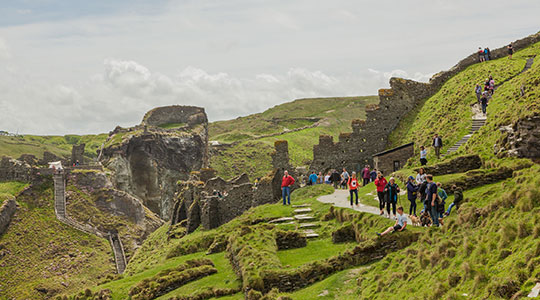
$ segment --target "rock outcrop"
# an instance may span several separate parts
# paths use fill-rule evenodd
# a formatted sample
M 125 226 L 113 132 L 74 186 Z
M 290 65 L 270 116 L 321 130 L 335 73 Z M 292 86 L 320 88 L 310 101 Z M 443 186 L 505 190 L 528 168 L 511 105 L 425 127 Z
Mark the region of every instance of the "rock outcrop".
M 500 130 L 506 134 L 500 143 L 496 147 L 495 152 L 500 157 L 507 155 L 509 156 L 523 158 L 540 159 L 540 115 L 533 115 L 520 120 L 511 126 L 502 127 Z
M 175 106 L 157 108 L 147 113 L 141 125 L 126 129 L 117 127 L 110 135 L 102 152 L 101 161 L 104 166 L 113 171 L 113 183 L 116 188 L 125 191 L 142 200 L 144 205 L 164 219 L 168 219 L 171 213 L 177 180 L 187 180 L 191 171 L 198 170 L 206 166 L 208 159 L 208 136 L 206 115 L 203 108 Z M 186 125 L 182 127 L 171 129 L 165 129 L 157 126 L 178 122 Z

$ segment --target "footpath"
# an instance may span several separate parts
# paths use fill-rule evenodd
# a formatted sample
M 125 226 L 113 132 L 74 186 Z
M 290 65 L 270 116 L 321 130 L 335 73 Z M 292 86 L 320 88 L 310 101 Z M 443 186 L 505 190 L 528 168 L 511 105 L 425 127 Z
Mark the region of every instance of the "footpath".
M 359 206 L 355 206 L 351 208 L 349 198 L 348 200 L 349 194 L 349 190 L 336 189 L 333 194 L 321 196 L 316 199 L 320 202 L 331 204 L 337 207 L 353 209 L 353 210 L 372 214 L 379 215 L 380 211 L 378 207 L 376 207 L 359 203 Z M 408 222 L 407 220 L 408 225 L 412 224 L 411 220 L 407 215 Z M 375 199 L 378 199 L 377 196 L 374 196 Z

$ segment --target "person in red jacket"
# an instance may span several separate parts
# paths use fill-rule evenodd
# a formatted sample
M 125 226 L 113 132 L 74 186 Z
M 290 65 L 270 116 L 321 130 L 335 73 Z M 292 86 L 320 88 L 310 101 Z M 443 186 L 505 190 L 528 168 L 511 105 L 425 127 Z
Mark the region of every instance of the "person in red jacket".
M 379 201 L 380 207 L 380 215 L 384 215 L 385 199 L 385 192 L 384 190 L 387 183 L 387 181 L 384 177 L 381 172 L 377 172 L 377 179 L 375 179 L 374 183 L 376 186 L 377 193 Z
M 288 171 L 284 171 L 284 175 L 282 180 L 281 189 L 282 189 L 283 205 L 290 205 L 290 187 L 295 183 L 295 179 L 291 176 L 288 173 Z M 287 198 L 287 203 L 286 201 Z
M 356 174 L 356 172 L 353 172 L 351 177 L 348 180 L 348 184 L 350 195 L 350 201 L 351 209 L 353 206 L 353 195 L 357 196 L 356 197 L 356 206 L 358 206 L 359 205 L 358 200 L 358 182 Z

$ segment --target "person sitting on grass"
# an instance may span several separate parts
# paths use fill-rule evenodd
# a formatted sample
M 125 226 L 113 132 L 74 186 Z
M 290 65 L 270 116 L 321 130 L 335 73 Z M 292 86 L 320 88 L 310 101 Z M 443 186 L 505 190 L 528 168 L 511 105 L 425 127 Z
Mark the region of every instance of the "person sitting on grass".
M 379 236 L 383 236 L 391 232 L 398 231 L 402 231 L 406 228 L 407 224 L 407 218 L 404 214 L 404 210 L 401 206 L 397 209 L 398 213 L 398 216 L 396 222 L 394 226 L 390 227 L 383 232 L 381 233 L 375 233 Z

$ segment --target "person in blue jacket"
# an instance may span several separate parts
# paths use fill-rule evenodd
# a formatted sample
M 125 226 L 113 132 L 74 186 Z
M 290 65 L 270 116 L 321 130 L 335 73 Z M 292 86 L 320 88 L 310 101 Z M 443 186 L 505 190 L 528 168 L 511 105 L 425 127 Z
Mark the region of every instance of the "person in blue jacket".
M 409 176 L 407 184 L 407 188 L 408 200 L 409 200 L 411 204 L 410 205 L 409 215 L 414 215 L 416 218 L 416 206 L 417 208 L 416 201 L 419 187 L 418 186 L 414 184 L 415 180 L 414 176 Z
M 392 204 L 393 212 L 393 218 L 396 219 L 397 215 L 396 210 L 396 206 L 398 199 L 398 194 L 400 190 L 399 186 L 395 183 L 395 181 L 394 177 L 391 177 L 385 188 L 387 207 L 388 216 L 390 217 L 390 204 Z
M 315 185 L 317 182 L 317 178 L 318 180 L 317 174 L 315 174 L 315 171 L 312 171 L 312 173 L 309 177 L 308 180 L 310 185 Z

